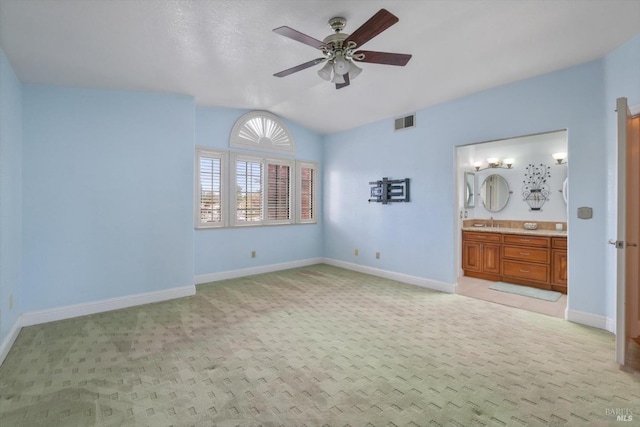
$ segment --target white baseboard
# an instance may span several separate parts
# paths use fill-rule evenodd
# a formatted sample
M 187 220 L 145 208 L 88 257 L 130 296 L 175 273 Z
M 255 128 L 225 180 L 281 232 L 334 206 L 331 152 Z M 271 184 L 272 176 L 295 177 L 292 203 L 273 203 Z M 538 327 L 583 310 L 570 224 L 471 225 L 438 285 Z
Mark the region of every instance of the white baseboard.
M 566 314 L 566 320 L 577 323 L 601 329 L 610 330 L 609 327 L 611 327 L 612 320 L 603 315 L 599 315 L 587 312 L 579 311 L 577 310 L 567 309 Z
M 5 359 L 8 353 L 16 339 L 22 327 L 22 319 L 20 315 L 17 319 L 8 334 L 5 338 L 0 345 L 0 367 Z
M 212 282 L 267 273 L 319 264 L 324 262 L 324 258 L 311 258 L 307 259 L 282 263 L 266 265 L 222 272 L 199 275 L 194 277 L 194 283 L 197 285 Z
M 324 258 L 323 262 L 327 264 L 359 272 L 389 279 L 429 289 L 447 293 L 456 293 L 456 284 L 451 284 L 396 272 L 361 265 L 338 260 L 330 258 Z
M 195 285 L 186 286 L 159 291 L 137 294 L 114 298 L 66 306 L 26 313 L 22 313 L 22 326 L 29 326 L 54 321 L 103 312 L 135 306 L 163 301 L 195 295 Z

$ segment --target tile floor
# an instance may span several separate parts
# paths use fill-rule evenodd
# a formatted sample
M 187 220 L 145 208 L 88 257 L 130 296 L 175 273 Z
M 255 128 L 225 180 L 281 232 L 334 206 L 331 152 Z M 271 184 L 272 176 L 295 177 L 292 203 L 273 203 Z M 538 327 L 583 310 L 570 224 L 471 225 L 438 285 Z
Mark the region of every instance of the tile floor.
M 559 300 L 555 302 L 550 302 L 533 298 L 497 291 L 488 288 L 495 282 L 475 278 L 463 276 L 458 278 L 457 294 L 497 303 L 530 311 L 565 319 L 565 311 L 567 303 L 567 294 L 561 296 Z

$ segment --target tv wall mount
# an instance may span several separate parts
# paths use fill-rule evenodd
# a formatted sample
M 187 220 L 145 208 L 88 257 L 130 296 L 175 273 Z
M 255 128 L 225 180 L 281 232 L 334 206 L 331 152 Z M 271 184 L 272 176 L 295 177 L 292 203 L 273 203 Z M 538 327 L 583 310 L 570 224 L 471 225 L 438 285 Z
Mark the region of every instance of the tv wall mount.
M 385 177 L 380 180 L 368 183 L 372 185 L 370 194 L 371 198 L 367 202 L 376 202 L 386 204 L 393 202 L 410 202 L 410 178 L 400 179 L 390 179 Z

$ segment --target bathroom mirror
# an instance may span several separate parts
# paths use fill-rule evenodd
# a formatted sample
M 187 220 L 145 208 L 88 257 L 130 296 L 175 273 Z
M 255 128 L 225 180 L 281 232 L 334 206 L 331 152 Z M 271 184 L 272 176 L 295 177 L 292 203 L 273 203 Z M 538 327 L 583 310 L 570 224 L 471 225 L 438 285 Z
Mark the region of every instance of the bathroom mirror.
M 485 178 L 481 187 L 481 197 L 485 208 L 491 212 L 497 212 L 502 210 L 506 205 L 509 199 L 510 193 L 509 187 L 507 181 L 501 176 L 497 174 L 493 174 Z
M 471 208 L 475 207 L 475 193 L 474 195 L 475 187 L 475 174 L 471 172 L 464 172 L 464 208 Z

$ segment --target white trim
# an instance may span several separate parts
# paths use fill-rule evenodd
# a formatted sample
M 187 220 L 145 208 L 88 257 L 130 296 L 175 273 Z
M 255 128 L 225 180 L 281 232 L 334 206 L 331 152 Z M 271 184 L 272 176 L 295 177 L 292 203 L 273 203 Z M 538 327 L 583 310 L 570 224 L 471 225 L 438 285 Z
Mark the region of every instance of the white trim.
M 606 316 L 571 309 L 567 309 L 566 314 L 566 320 L 577 323 L 601 329 L 610 330 L 606 328 L 611 324 L 611 320 L 606 318 Z
M 146 293 L 137 294 L 78 304 L 31 312 L 22 314 L 22 326 L 29 326 L 44 323 L 114 310 L 163 301 L 195 295 L 195 285 L 190 285 L 182 287 Z
M 324 258 L 324 263 L 335 266 L 359 272 L 389 279 L 404 283 L 413 285 L 429 289 L 447 293 L 456 293 L 456 283 L 452 284 L 405 274 L 361 265 L 329 258 Z
M 636 104 L 638 105 L 631 106 L 629 107 L 630 115 L 633 116 L 640 114 L 640 104 Z
M 614 334 L 615 336 L 616 332 L 616 319 L 614 318 L 606 317 L 605 328 L 605 330 Z
M 194 277 L 194 283 L 198 285 L 206 283 L 249 276 L 302 267 L 324 263 L 324 258 L 310 258 L 301 260 L 260 266 L 228 271 L 198 275 Z
M 16 320 L 13 326 L 3 341 L 0 345 L 0 366 L 1 366 L 18 336 L 21 330 L 23 325 L 22 316 L 19 316 Z

